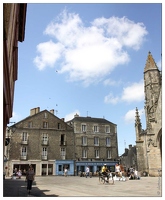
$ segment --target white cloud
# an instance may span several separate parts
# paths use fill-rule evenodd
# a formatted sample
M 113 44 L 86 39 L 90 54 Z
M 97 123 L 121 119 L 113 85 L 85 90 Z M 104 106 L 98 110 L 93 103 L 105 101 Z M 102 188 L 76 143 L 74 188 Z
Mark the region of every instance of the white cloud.
M 54 67 L 55 62 L 60 58 L 63 48 L 62 44 L 58 43 L 55 43 L 50 40 L 50 41 L 43 43 L 39 43 L 41 44 L 37 45 L 37 52 L 39 52 L 40 56 L 38 56 L 34 59 L 34 63 L 35 63 L 39 70 L 43 70 L 48 64 L 50 67 Z
M 60 67 L 62 68 L 58 69 L 58 73 L 68 73 L 68 81 L 82 81 L 85 85 L 102 80 L 106 75 L 111 73 L 118 65 L 124 64 L 129 62 L 129 57 L 128 52 L 125 51 L 124 47 L 134 48 L 132 49 L 138 50 L 142 44 L 147 33 L 146 29 L 143 24 L 139 23 L 135 23 L 131 21 L 125 17 L 122 18 L 112 17 L 108 19 L 104 18 L 99 18 L 94 20 L 89 27 L 85 26 L 82 21 L 78 14 L 70 13 L 68 13 L 65 9 L 57 18 L 48 25 L 44 32 L 47 35 L 54 38 L 55 42 L 50 41 L 45 43 L 40 43 L 37 47 L 38 55 L 34 60 L 35 65 L 41 70 L 47 67 L 55 67 L 56 62 L 60 60 L 62 61 Z
M 104 101 L 106 103 L 117 104 L 119 100 L 119 97 L 114 97 L 112 93 L 109 93 L 109 95 L 105 96 Z
M 113 86 L 121 84 L 121 81 L 115 81 L 109 78 L 109 79 L 104 80 L 103 83 L 105 86 Z
M 134 83 L 130 86 L 127 87 L 123 89 L 123 91 L 121 99 L 122 101 L 131 102 L 139 102 L 144 100 L 144 83 L 142 79 L 139 83 Z
M 80 117 L 80 113 L 79 110 L 77 110 L 73 111 L 73 112 L 66 115 L 65 118 L 65 122 L 66 122 L 73 119 L 75 114 L 78 114 Z
M 115 96 L 111 93 L 110 93 L 106 96 L 104 98 L 104 102 L 108 104 L 109 103 L 113 104 L 117 104 L 119 102 L 124 102 L 122 101 L 130 103 L 135 102 L 139 102 L 144 100 L 144 83 L 142 79 L 140 82 L 136 83 L 136 82 L 131 84 L 130 86 L 123 88 L 123 92 L 122 92 L 121 96 L 119 96 L 113 97 Z M 108 84 L 109 84 L 109 80 L 107 79 L 108 80 L 103 83 Z
M 137 109 L 132 109 L 134 110 L 130 110 L 125 114 L 124 119 L 124 121 L 127 123 L 135 123 L 135 110 Z M 140 109 L 139 112 L 139 116 L 142 116 L 144 113 L 144 109 Z
M 108 38 L 109 37 L 113 37 L 117 39 L 121 46 L 125 46 L 130 47 L 136 50 L 138 50 L 142 44 L 144 40 L 144 37 L 147 33 L 146 29 L 143 23 L 135 23 L 125 17 L 120 18 L 116 17 L 112 17 L 108 19 L 107 19 L 103 17 L 94 20 L 93 24 L 98 27 L 102 27 Z

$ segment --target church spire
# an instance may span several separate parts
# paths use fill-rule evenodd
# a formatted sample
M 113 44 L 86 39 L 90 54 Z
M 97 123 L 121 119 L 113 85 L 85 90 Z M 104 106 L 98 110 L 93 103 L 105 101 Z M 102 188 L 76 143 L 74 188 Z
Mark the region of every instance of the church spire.
M 145 73 L 146 71 L 156 69 L 157 71 L 158 68 L 154 60 L 150 51 L 149 51 L 146 63 L 144 70 Z

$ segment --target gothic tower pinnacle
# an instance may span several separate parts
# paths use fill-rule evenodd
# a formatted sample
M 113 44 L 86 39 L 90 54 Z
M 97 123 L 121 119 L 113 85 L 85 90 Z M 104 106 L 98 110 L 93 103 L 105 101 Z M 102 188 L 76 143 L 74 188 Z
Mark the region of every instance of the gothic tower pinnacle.
M 148 131 L 150 128 L 151 130 L 152 125 L 155 121 L 155 112 L 157 107 L 158 99 L 160 91 L 161 85 L 161 74 L 151 54 L 151 52 L 149 52 L 144 70 L 144 85 L 145 101 L 145 105 L 146 123 Z
M 140 135 L 142 131 L 142 127 L 140 118 L 139 113 L 137 108 L 136 106 L 136 110 L 135 114 L 136 112 L 135 117 L 135 127 L 136 137 L 136 141 L 137 141 L 141 140 Z

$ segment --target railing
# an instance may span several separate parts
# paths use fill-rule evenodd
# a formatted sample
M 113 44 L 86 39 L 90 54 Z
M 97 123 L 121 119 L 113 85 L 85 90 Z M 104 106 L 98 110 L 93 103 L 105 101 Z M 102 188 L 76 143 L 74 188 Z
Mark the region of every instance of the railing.
M 42 160 L 47 160 L 47 155 L 42 155 Z
M 66 157 L 64 154 L 62 157 L 61 155 L 61 159 L 64 160 L 65 160 L 65 156 Z
M 60 145 L 66 146 L 67 142 L 65 141 L 60 141 Z
M 28 140 L 23 140 L 22 139 L 21 144 L 28 144 Z
M 20 158 L 22 160 L 27 160 L 27 155 L 23 155 L 25 156 L 21 155 Z
M 48 140 L 42 140 L 42 145 L 48 145 L 49 144 Z

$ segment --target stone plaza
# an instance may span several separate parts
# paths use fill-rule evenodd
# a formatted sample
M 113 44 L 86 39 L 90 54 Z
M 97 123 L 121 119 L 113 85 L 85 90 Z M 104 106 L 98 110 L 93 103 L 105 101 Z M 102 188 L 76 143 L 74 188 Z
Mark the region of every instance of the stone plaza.
M 162 197 L 162 177 L 143 177 L 139 180 L 131 180 L 127 179 L 126 181 L 120 181 L 116 180 L 113 185 L 112 182 L 103 184 L 99 182 L 99 178 L 97 177 L 88 178 L 76 176 L 70 176 L 66 177 L 62 176 L 36 176 L 33 184 L 31 194 L 29 195 L 27 194 L 25 178 L 23 177 L 20 179 L 12 179 L 8 177 L 4 180 L 3 191 L 3 196 L 6 197 Z

